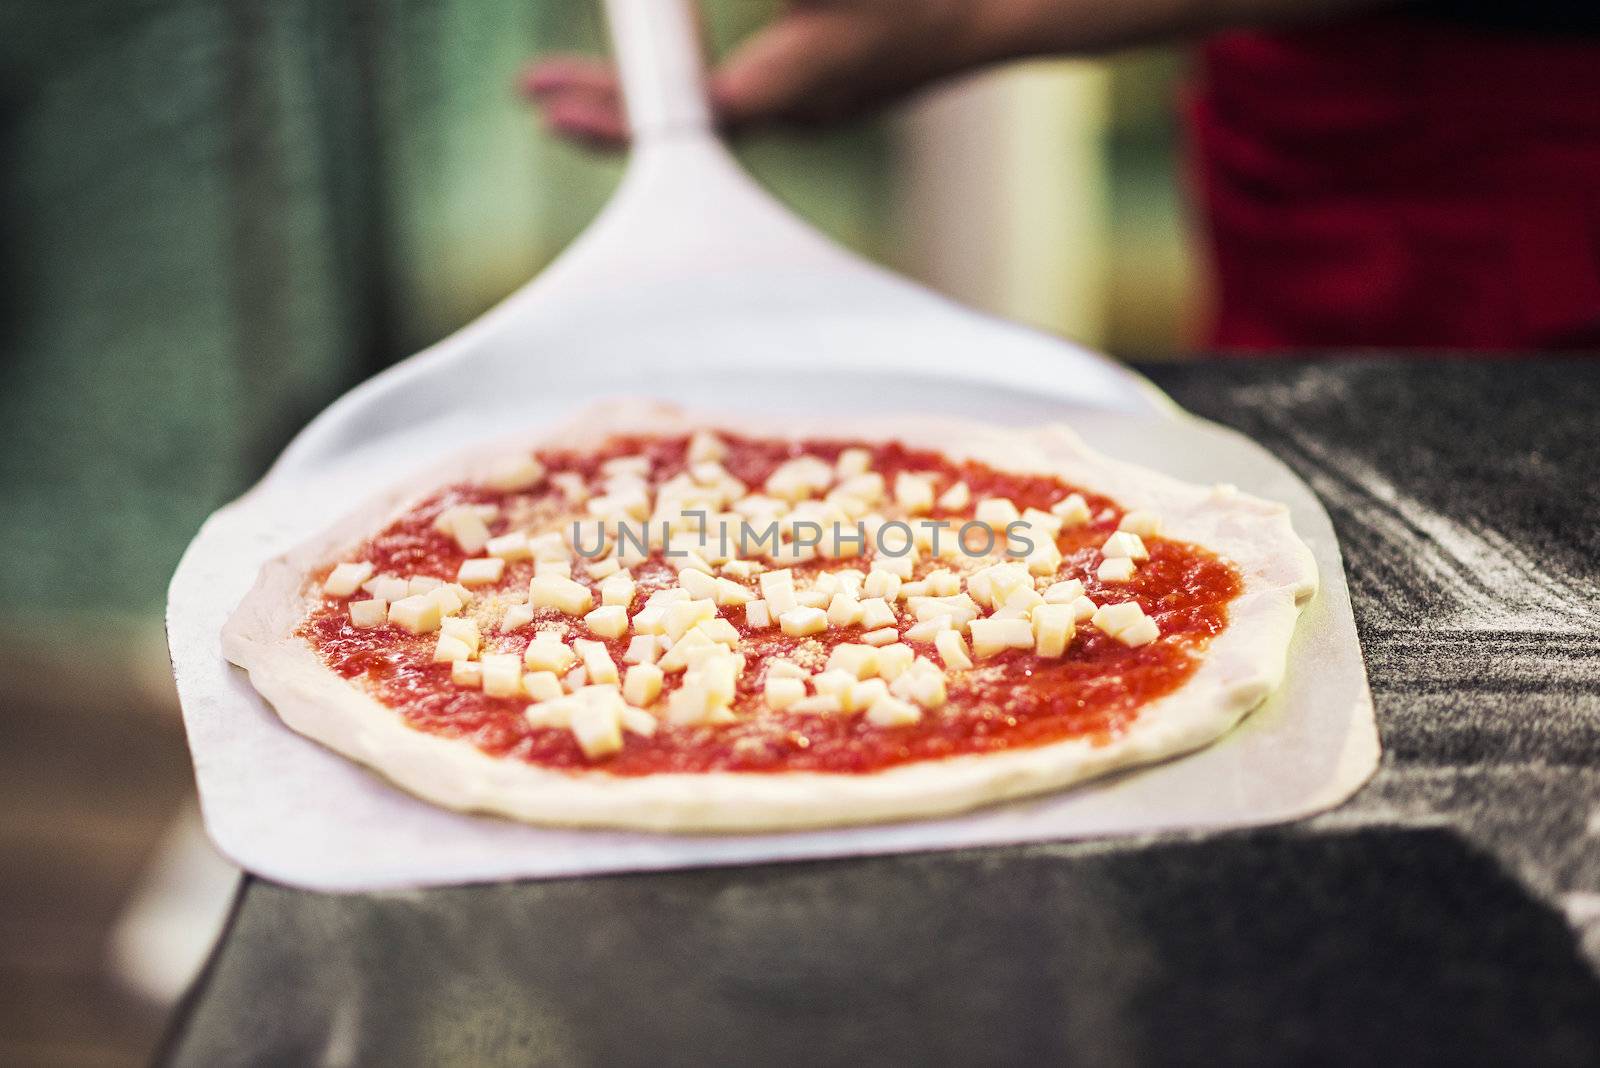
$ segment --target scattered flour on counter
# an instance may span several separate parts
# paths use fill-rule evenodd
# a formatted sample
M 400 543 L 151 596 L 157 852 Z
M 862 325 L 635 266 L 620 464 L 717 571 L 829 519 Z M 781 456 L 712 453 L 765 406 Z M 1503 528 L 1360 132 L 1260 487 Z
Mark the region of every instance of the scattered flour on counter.
M 1365 530 L 1383 541 L 1379 553 L 1401 568 L 1418 572 L 1442 603 L 1428 606 L 1428 629 L 1476 631 L 1512 631 L 1541 634 L 1574 632 L 1600 634 L 1600 585 L 1583 577 L 1555 574 L 1495 529 L 1471 526 L 1442 514 L 1406 493 L 1370 463 L 1351 451 L 1324 442 L 1297 421 L 1293 409 L 1314 400 L 1323 403 L 1348 391 L 1344 379 L 1324 374 L 1304 375 L 1290 386 L 1258 387 L 1240 391 L 1235 397 L 1270 420 L 1309 462 L 1298 466 L 1310 485 L 1330 506 L 1359 518 Z

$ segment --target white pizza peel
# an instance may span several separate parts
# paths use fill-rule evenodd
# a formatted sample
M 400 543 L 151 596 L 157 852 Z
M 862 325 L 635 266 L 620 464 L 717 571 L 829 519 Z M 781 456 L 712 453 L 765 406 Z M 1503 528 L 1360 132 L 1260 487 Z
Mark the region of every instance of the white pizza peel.
M 741 172 L 711 131 L 692 11 L 686 0 L 607 0 L 633 135 L 631 165 L 614 199 L 587 232 L 547 271 L 460 332 L 351 391 L 309 424 L 255 489 L 211 517 L 186 553 L 169 589 L 169 641 L 207 828 L 220 850 L 243 867 L 284 883 L 338 891 L 893 852 L 999 843 L 1253 825 L 1302 817 L 1340 803 L 1374 770 L 1379 747 L 1334 531 L 1313 494 L 1280 463 L 1244 437 L 1185 415 L 1142 378 L 1084 348 L 959 307 L 838 248 L 789 213 Z M 718 837 L 552 830 L 436 809 L 289 730 L 220 653 L 218 632 L 264 562 L 332 524 L 356 502 L 447 454 L 493 438 L 557 424 L 596 400 L 621 394 L 674 400 L 699 409 L 808 413 L 940 412 L 1017 426 L 1064 420 L 1102 450 L 1192 481 L 1226 482 L 1290 505 L 1297 530 L 1315 552 L 1324 585 L 1301 619 L 1284 688 L 1226 739 L 1200 753 L 1064 793 L 950 819 L 829 831 Z

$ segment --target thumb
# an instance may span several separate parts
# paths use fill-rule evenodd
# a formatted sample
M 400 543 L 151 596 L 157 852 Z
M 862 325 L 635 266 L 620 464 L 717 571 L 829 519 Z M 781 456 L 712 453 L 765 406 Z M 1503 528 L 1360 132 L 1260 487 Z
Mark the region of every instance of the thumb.
M 714 108 L 721 122 L 730 127 L 754 125 L 775 120 L 812 120 L 836 117 L 853 89 L 853 77 L 868 50 L 856 15 L 825 8 L 801 8 L 786 14 L 735 49 L 710 76 L 709 87 Z

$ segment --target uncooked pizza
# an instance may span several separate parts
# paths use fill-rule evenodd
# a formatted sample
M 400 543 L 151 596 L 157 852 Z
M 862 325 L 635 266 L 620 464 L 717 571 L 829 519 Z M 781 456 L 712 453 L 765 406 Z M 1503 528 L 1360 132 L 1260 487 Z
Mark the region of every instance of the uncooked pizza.
M 659 406 L 616 403 L 553 435 L 475 454 L 374 501 L 324 536 L 269 564 L 224 631 L 224 648 L 289 725 L 437 804 L 551 824 L 685 831 L 732 831 L 823 826 L 934 815 L 1062 788 L 1125 766 L 1167 758 L 1216 741 L 1279 684 L 1298 610 L 1315 589 L 1315 567 L 1283 508 L 1224 486 L 1194 486 L 1093 453 L 1065 426 L 1020 430 L 921 418 L 803 424 L 706 418 Z

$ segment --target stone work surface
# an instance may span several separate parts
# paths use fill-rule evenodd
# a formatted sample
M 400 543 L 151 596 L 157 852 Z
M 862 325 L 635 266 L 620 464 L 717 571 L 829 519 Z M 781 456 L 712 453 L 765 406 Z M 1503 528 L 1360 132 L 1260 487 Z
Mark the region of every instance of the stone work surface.
M 1310 483 L 1332 515 L 1345 554 L 1358 627 L 1367 660 L 1386 755 L 1381 772 L 1355 801 L 1311 824 L 1316 828 L 1447 823 L 1508 866 L 1533 890 L 1568 915 L 1593 962 L 1600 964 L 1600 433 L 1600 361 L 1379 362 L 1202 365 L 1158 370 L 1155 378 L 1192 412 L 1229 424 L 1270 448 Z
M 1296 469 L 1324 499 L 1341 536 L 1386 751 L 1379 775 L 1343 809 L 1295 826 L 1254 831 L 341 897 L 248 882 L 229 934 L 170 1037 L 169 1063 L 485 1064 L 1170 1063 L 1600 1063 L 1600 523 L 1599 363 L 1333 362 L 1224 362 L 1148 369 L 1183 406 L 1252 435 Z

